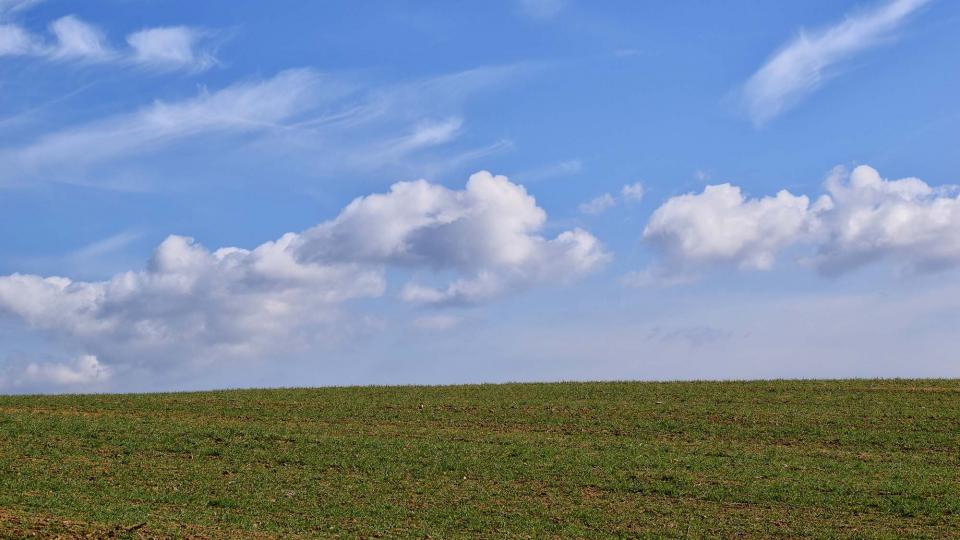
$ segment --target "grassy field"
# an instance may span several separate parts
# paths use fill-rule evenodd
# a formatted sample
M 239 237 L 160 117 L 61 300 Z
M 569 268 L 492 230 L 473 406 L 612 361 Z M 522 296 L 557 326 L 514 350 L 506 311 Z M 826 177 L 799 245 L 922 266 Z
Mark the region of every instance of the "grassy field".
M 698 383 L 586 383 L 263 390 L 141 395 L 0 397 L 0 539 L 30 536 L 265 538 L 316 537 L 491 538 L 742 537 L 960 538 L 960 380 L 858 380 L 842 381 Z

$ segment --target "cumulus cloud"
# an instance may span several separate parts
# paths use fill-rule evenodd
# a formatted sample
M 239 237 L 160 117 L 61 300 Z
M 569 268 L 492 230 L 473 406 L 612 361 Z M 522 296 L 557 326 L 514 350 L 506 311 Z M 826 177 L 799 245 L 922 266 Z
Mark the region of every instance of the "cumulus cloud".
M 773 265 L 777 251 L 795 241 L 810 228 L 809 199 L 805 196 L 796 196 L 784 190 L 771 197 L 752 199 L 745 198 L 740 188 L 729 184 L 707 186 L 702 193 L 681 195 L 670 199 L 654 212 L 643 232 L 643 237 L 664 253 L 670 262 L 679 265 L 710 263 L 732 263 L 742 268 L 757 269 L 768 269 Z
M 432 287 L 414 283 L 407 284 L 401 292 L 401 298 L 410 303 L 439 306 L 454 306 L 480 303 L 501 295 L 508 291 L 543 282 L 568 282 L 596 270 L 609 262 L 613 258 L 595 237 L 581 228 L 562 233 L 550 241 L 534 235 L 535 247 L 526 257 L 512 265 L 501 265 L 495 269 L 484 269 L 477 272 L 472 277 L 459 279 L 444 287 Z
M 250 250 L 230 247 L 210 251 L 188 237 L 170 236 L 159 246 L 145 269 L 121 273 L 106 281 L 86 282 L 66 278 L 16 274 L 0 277 L 0 310 L 33 328 L 47 332 L 96 357 L 107 365 L 120 364 L 145 369 L 178 362 L 207 362 L 254 358 L 268 351 L 275 355 L 290 349 L 308 350 L 326 336 L 335 339 L 344 303 L 352 299 L 380 297 L 386 292 L 385 272 L 390 266 L 435 273 L 438 281 L 453 275 L 450 285 L 435 287 L 412 282 L 402 289 L 401 299 L 418 304 L 445 305 L 484 302 L 504 293 L 541 283 L 568 281 L 600 267 L 609 257 L 593 236 L 581 230 L 566 231 L 551 239 L 539 235 L 547 216 L 525 189 L 502 176 L 481 172 L 471 176 L 464 190 L 453 190 L 421 180 L 394 184 L 389 192 L 357 198 L 335 218 L 301 233 L 289 233 Z M 38 373 L 54 374 L 53 368 L 36 368 Z
M 400 296 L 406 301 L 425 304 L 474 303 L 494 296 L 506 289 L 542 280 L 561 281 L 592 271 L 610 258 L 593 236 L 579 229 L 565 232 L 550 240 L 537 234 L 546 221 L 546 214 L 522 186 L 512 183 L 506 177 L 480 172 L 471 176 L 464 190 L 456 191 L 424 181 L 394 183 L 389 193 L 372 195 L 355 200 L 334 220 L 311 229 L 304 234 L 303 256 L 313 261 L 346 260 L 457 270 L 467 276 L 441 289 L 424 285 L 409 284 Z
M 811 205 L 807 196 L 797 196 L 783 190 L 774 197 L 747 199 L 738 187 L 727 184 L 707 186 L 702 193 L 681 195 L 670 199 L 653 213 L 642 235 L 665 255 L 664 266 L 631 277 L 630 283 L 638 283 L 651 277 L 706 264 L 731 264 L 744 269 L 770 269 L 778 251 L 795 244 L 812 248 L 813 254 L 805 258 L 825 274 L 837 274 L 877 260 L 889 259 L 909 273 L 927 272 L 957 266 L 960 262 L 960 200 L 956 186 L 933 187 L 915 177 L 887 181 L 872 167 L 862 165 L 849 172 L 842 168 L 834 169 L 826 183 L 826 192 Z
M 930 0 L 891 0 L 872 10 L 849 16 L 842 22 L 818 32 L 808 33 L 803 31 L 765 63 L 743 86 L 743 97 L 748 111 L 755 124 L 762 125 L 818 89 L 831 74 L 838 64 L 863 51 L 891 39 L 895 30 L 903 24 L 910 15 L 926 4 Z
M 827 274 L 838 273 L 880 259 L 891 259 L 906 272 L 923 272 L 956 266 L 960 261 L 960 200 L 956 186 L 933 187 L 917 178 L 886 180 L 871 166 L 859 166 L 849 173 L 842 169 L 834 170 L 826 184 L 831 206 L 819 215 L 827 233 L 814 259 L 820 269 Z
M 314 265 L 297 263 L 294 251 L 298 236 L 291 233 L 253 249 L 225 248 L 210 252 L 187 237 L 171 236 L 157 248 L 146 270 L 122 273 L 104 282 L 82 282 L 65 278 L 15 274 L 0 278 L 0 308 L 34 328 L 54 333 L 108 361 L 119 359 L 148 362 L 188 355 L 211 361 L 221 358 L 246 357 L 296 339 L 301 324 L 321 321 L 334 315 L 331 306 L 351 298 L 380 295 L 384 288 L 382 270 L 347 264 Z

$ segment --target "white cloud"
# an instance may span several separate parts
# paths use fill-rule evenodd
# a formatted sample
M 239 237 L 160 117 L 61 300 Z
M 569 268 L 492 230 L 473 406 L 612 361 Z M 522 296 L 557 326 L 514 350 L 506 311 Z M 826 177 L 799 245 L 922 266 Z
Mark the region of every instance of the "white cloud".
M 54 34 L 56 42 L 50 53 L 52 57 L 60 59 L 82 59 L 96 61 L 103 61 L 112 58 L 115 54 L 106 42 L 105 36 L 98 28 L 71 15 L 56 20 L 50 24 L 50 30 Z
M 38 38 L 21 26 L 8 21 L 14 20 L 12 16 L 27 9 L 40 2 L 36 0 L 0 0 L 0 56 L 15 56 L 35 54 L 42 50 L 42 43 Z
M 612 255 L 604 249 L 599 240 L 581 228 L 562 233 L 552 240 L 535 237 L 537 249 L 525 260 L 519 262 L 516 266 L 494 270 L 485 269 L 475 273 L 473 277 L 459 279 L 444 287 L 436 288 L 413 283 L 407 284 L 401 292 L 401 299 L 411 303 L 439 306 L 454 306 L 480 303 L 501 295 L 508 291 L 544 282 L 568 282 L 603 267 L 612 259 Z
M 99 362 L 96 356 L 90 355 L 82 355 L 73 361 L 61 363 L 57 362 L 35 363 L 27 364 L 17 384 L 38 384 L 42 385 L 51 384 L 57 386 L 87 386 L 108 381 L 112 375 L 112 370 Z
M 472 175 L 463 191 L 455 191 L 423 181 L 394 183 L 389 193 L 372 195 L 354 201 L 334 220 L 306 231 L 303 256 L 309 260 L 348 260 L 456 270 L 467 275 L 442 288 L 411 284 L 404 288 L 400 298 L 410 302 L 428 304 L 451 304 L 474 303 L 497 295 L 508 289 L 543 281 L 563 281 L 594 270 L 608 260 L 609 256 L 592 235 L 580 230 L 567 231 L 550 240 L 537 234 L 546 221 L 546 214 L 522 186 L 484 171 Z
M 702 193 L 681 195 L 670 199 L 653 213 L 642 236 L 662 251 L 671 263 L 680 265 L 710 263 L 731 263 L 743 268 L 768 269 L 773 265 L 776 251 L 792 243 L 810 227 L 809 200 L 806 196 L 795 196 L 784 190 L 775 196 L 749 200 L 744 197 L 739 187 L 728 184 L 707 186 Z
M 609 193 L 604 193 L 578 206 L 578 210 L 582 213 L 590 215 L 598 215 L 616 206 L 618 199 Z M 625 185 L 620 189 L 620 196 L 624 202 L 639 202 L 644 197 L 644 189 L 642 184 L 638 182 L 633 184 Z
M 305 233 L 305 256 L 313 260 L 350 260 L 471 269 L 479 267 L 515 265 L 528 259 L 536 250 L 541 239 L 530 234 L 543 226 L 547 215 L 521 185 L 514 184 L 503 176 L 496 176 L 484 171 L 471 176 L 464 190 L 456 191 L 423 180 L 393 184 L 388 193 L 367 195 L 351 202 L 336 219 L 309 230 Z
M 427 120 L 418 122 L 410 132 L 384 141 L 376 147 L 371 149 L 370 153 L 376 156 L 376 160 L 382 162 L 390 162 L 398 160 L 412 152 L 450 142 L 459 136 L 463 123 L 461 118 L 454 117 L 438 121 Z M 360 162 L 367 162 L 371 159 L 370 155 L 359 155 L 355 158 Z
M 569 281 L 598 268 L 610 258 L 592 235 L 579 229 L 565 232 L 550 240 L 539 235 L 547 216 L 525 189 L 502 176 L 481 172 L 471 176 L 464 190 L 453 190 L 421 180 L 394 184 L 388 192 L 355 199 L 335 218 L 300 234 L 290 233 L 250 250 L 231 247 L 210 251 L 188 238 L 171 235 L 157 248 L 146 269 L 121 273 L 106 281 L 79 282 L 68 278 L 16 274 L 0 277 L 0 311 L 96 357 L 109 366 L 121 365 L 143 369 L 256 358 L 266 352 L 280 356 L 289 350 L 311 350 L 325 339 L 336 340 L 344 333 L 343 304 L 350 299 L 382 297 L 386 289 L 385 272 L 391 266 L 436 273 L 437 282 L 453 274 L 452 284 L 435 288 L 410 282 L 401 292 L 401 299 L 420 304 L 446 305 L 482 302 L 513 290 L 544 283 Z
M 143 232 L 131 229 L 119 232 L 78 247 L 70 251 L 31 256 L 9 256 L 6 264 L 16 266 L 21 272 L 42 274 L 50 271 L 61 272 L 79 276 L 101 276 L 110 275 L 121 269 L 127 268 L 142 261 L 131 254 L 130 246 L 142 238 Z
M 205 70 L 215 64 L 216 60 L 210 52 L 197 50 L 197 46 L 204 34 L 196 29 L 183 26 L 150 28 L 127 35 L 127 42 L 132 49 L 132 60 L 138 63 L 165 68 L 179 68 L 183 67 L 199 71 Z
M 891 259 L 906 272 L 923 272 L 960 265 L 960 200 L 956 186 L 935 188 L 916 178 L 885 180 L 870 166 L 859 166 L 849 173 L 841 169 L 835 170 L 826 183 L 831 206 L 820 214 L 827 234 L 814 258 L 820 269 L 826 273 L 837 273 L 880 259 Z
M 220 89 L 203 90 L 193 98 L 155 102 L 136 110 L 50 132 L 22 145 L 0 147 L 0 184 L 56 180 L 60 182 L 124 188 L 128 182 L 123 173 L 131 168 L 142 185 L 137 189 L 148 189 L 177 180 L 156 170 L 143 168 L 141 158 L 159 153 L 190 137 L 233 142 L 223 152 L 205 156 L 205 160 L 221 160 L 218 171 L 226 171 L 241 162 L 264 166 L 264 157 L 274 157 L 268 172 L 279 176 L 278 167 L 287 167 L 313 175 L 380 171 L 388 167 L 391 174 L 434 175 L 512 146 L 506 142 L 435 155 L 428 151 L 457 141 L 463 131 L 462 105 L 474 93 L 521 76 L 517 68 L 508 66 L 479 69 L 372 89 L 350 79 L 305 69 L 286 70 L 268 79 L 236 83 Z M 239 172 L 254 175 L 247 167 Z
M 12 14 L 24 11 L 42 2 L 44 0 L 0 0 L 0 21 Z
M 907 18 L 930 0 L 891 0 L 872 10 L 849 16 L 842 22 L 817 33 L 803 32 L 767 61 L 743 86 L 743 97 L 749 113 L 755 124 L 761 125 L 778 115 L 818 89 L 839 63 L 865 50 L 893 37 L 893 33 Z
M 183 138 L 207 133 L 260 131 L 276 127 L 280 123 L 316 105 L 320 82 L 319 75 L 309 70 L 288 70 L 266 80 L 236 84 L 211 93 L 205 90 L 192 99 L 170 103 L 159 101 L 141 110 L 49 134 L 29 145 L 0 151 L 0 160 L 9 175 L 43 175 L 65 166 L 75 169 L 97 163 L 144 152 L 164 146 Z
M 19 26 L 12 24 L 0 24 L 0 56 L 13 56 L 30 54 L 34 51 L 38 49 L 39 45 L 35 37 Z
M 459 279 L 443 288 L 436 288 L 409 282 L 402 290 L 400 296 L 403 301 L 414 304 L 441 306 L 459 306 L 480 303 L 488 300 L 502 293 L 508 286 L 503 276 L 490 272 L 482 272 L 475 277 Z
M 613 196 L 608 193 L 605 193 L 587 202 L 583 203 L 578 206 L 579 211 L 582 213 L 594 215 L 599 214 L 617 205 Z
M 637 202 L 641 201 L 645 193 L 644 187 L 641 182 L 637 182 L 637 183 L 626 185 L 621 189 L 621 194 L 624 200 L 628 201 Z
M 187 69 L 195 71 L 204 71 L 218 62 L 211 51 L 201 49 L 201 43 L 209 34 L 195 28 L 179 26 L 148 28 L 129 34 L 126 40 L 129 48 L 122 49 L 114 48 L 110 45 L 106 36 L 98 27 L 73 15 L 68 15 L 55 20 L 48 25 L 53 43 L 48 43 L 40 36 L 32 34 L 21 26 L 13 23 L 0 24 L 0 56 L 29 55 L 62 61 L 109 62 L 140 65 L 158 69 Z M 35 2 L 9 2 L 0 6 L 0 23 L 14 14 L 27 8 Z
M 96 241 L 82 247 L 74 251 L 68 255 L 69 258 L 78 259 L 92 259 L 101 257 L 107 254 L 121 250 L 140 238 L 143 235 L 137 231 L 127 230 Z
M 671 198 L 652 214 L 643 236 L 666 256 L 666 268 L 672 271 L 705 264 L 733 264 L 743 269 L 770 269 L 778 251 L 795 243 L 812 248 L 815 254 L 805 258 L 827 274 L 837 274 L 877 260 L 889 259 L 907 273 L 928 272 L 960 265 L 960 190 L 955 186 L 933 187 L 915 177 L 885 181 L 873 167 L 859 166 L 849 173 L 841 168 L 834 170 L 826 182 L 826 193 L 811 205 L 808 198 L 782 191 L 773 197 L 746 200 L 738 187 L 727 184 L 708 186 L 700 194 L 689 194 Z M 633 276 L 630 281 L 635 283 L 663 273 L 662 268 L 652 274 Z
M 289 350 L 309 344 L 312 334 L 300 335 L 301 330 L 337 320 L 336 305 L 351 298 L 380 296 L 384 287 L 382 269 L 345 263 L 320 265 L 297 263 L 295 251 L 298 235 L 289 234 L 251 250 L 226 248 L 211 252 L 186 237 L 171 236 L 158 247 L 146 270 L 118 274 L 106 282 L 82 282 L 64 278 L 14 274 L 0 278 L 0 308 L 34 328 L 51 333 L 107 362 L 130 364 L 186 364 L 250 358 L 259 352 Z

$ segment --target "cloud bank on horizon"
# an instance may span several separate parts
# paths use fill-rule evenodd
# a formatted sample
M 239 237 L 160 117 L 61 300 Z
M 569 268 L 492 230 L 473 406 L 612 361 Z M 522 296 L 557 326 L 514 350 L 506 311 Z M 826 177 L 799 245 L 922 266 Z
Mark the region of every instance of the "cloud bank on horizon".
M 17 274 L 0 277 L 0 312 L 13 315 L 31 327 L 51 333 L 86 351 L 77 369 L 60 363 L 27 365 L 23 373 L 8 376 L 15 380 L 42 380 L 62 385 L 107 381 L 113 371 L 171 369 L 171 359 L 202 359 L 203 363 L 223 362 L 308 348 L 317 340 L 332 339 L 349 324 L 339 306 L 352 299 L 381 297 L 386 291 L 386 267 L 416 268 L 454 272 L 455 280 L 436 286 L 409 281 L 397 295 L 405 302 L 426 305 L 470 305 L 495 299 L 499 295 L 539 284 L 567 282 L 602 268 L 611 258 L 596 238 L 578 227 L 547 239 L 539 234 L 547 216 L 525 189 L 503 177 L 480 171 L 472 175 L 463 190 L 455 191 L 423 180 L 395 183 L 388 192 L 354 199 L 336 218 L 299 233 L 289 233 L 250 250 L 228 246 L 211 252 L 188 237 L 170 236 L 157 248 L 145 270 L 123 272 L 104 282 L 82 282 L 67 278 Z
M 362 319 L 350 318 L 342 307 L 352 299 L 381 297 L 387 292 L 386 269 L 430 269 L 435 281 L 451 272 L 454 280 L 431 286 L 410 279 L 394 294 L 405 303 L 437 307 L 470 306 L 537 285 L 570 282 L 602 269 L 613 257 L 594 235 L 576 227 L 549 238 L 540 235 L 548 217 L 521 185 L 484 171 L 472 174 L 463 190 L 455 191 L 423 180 L 395 183 L 388 192 L 354 199 L 337 217 L 299 233 L 289 233 L 250 250 L 230 246 L 211 251 L 187 237 L 169 236 L 155 251 L 145 270 L 123 272 L 104 282 L 75 281 L 68 278 L 16 274 L 0 277 L 0 312 L 12 315 L 31 327 L 52 333 L 86 351 L 73 363 L 30 363 L 20 372 L 6 375 L 10 381 L 47 382 L 62 386 L 108 382 L 113 373 L 128 370 L 167 370 L 178 359 L 201 359 L 204 366 L 311 348 L 347 332 Z M 715 265 L 731 265 L 743 270 L 772 270 L 777 253 L 795 244 L 808 245 L 812 251 L 806 260 L 825 274 L 834 274 L 884 259 L 895 261 L 904 273 L 931 272 L 960 265 L 960 191 L 956 186 L 933 187 L 916 178 L 886 180 L 873 168 L 862 164 L 850 172 L 837 167 L 826 180 L 826 193 L 814 201 L 782 190 L 773 196 L 749 199 L 733 184 L 708 185 L 702 192 L 671 197 L 656 209 L 642 231 L 642 238 L 664 257 L 652 271 L 677 284 L 692 270 Z M 447 316 L 420 318 L 418 324 L 442 328 L 456 323 Z M 636 184 L 622 190 L 636 198 Z

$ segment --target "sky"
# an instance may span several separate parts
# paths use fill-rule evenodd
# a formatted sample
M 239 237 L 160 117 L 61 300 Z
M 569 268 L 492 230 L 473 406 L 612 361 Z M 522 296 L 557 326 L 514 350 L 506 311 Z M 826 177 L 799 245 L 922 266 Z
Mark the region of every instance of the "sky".
M 581 380 L 647 380 L 960 376 L 960 187 L 960 63 L 960 4 L 943 0 L 661 2 L 549 0 L 474 2 L 307 2 L 111 0 L 0 0 L 0 393 L 157 391 L 247 387 Z

